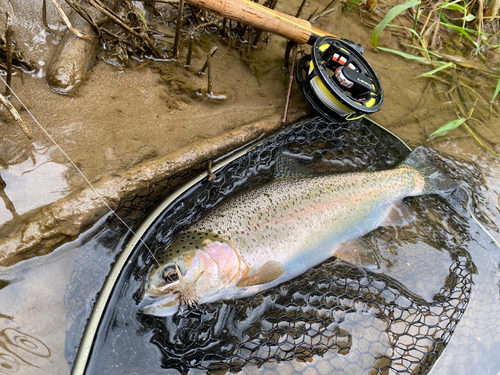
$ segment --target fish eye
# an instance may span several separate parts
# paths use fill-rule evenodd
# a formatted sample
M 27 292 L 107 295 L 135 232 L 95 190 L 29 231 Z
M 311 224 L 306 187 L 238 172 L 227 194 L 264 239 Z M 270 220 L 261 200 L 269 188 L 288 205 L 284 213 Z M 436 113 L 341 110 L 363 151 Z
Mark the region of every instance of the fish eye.
M 169 270 L 165 270 L 162 277 L 166 283 L 171 283 L 176 281 L 180 278 L 179 277 L 176 271 L 171 269 L 167 269 Z

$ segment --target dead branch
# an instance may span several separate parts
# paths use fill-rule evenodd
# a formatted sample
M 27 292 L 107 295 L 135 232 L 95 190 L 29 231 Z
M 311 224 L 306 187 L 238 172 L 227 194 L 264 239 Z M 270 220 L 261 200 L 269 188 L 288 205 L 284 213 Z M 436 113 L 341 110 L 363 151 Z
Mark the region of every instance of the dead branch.
M 13 105 L 4 96 L 0 94 L 0 102 L 4 105 L 14 118 L 25 134 L 31 141 L 32 137 L 32 136 L 28 128 L 27 128 L 19 114 Z

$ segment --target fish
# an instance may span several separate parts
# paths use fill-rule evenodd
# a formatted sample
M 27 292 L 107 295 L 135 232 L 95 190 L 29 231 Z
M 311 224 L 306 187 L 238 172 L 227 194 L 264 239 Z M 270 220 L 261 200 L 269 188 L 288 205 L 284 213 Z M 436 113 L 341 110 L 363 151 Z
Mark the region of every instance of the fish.
M 193 307 L 200 304 L 230 299 L 244 298 L 273 287 L 296 277 L 347 248 L 359 238 L 380 226 L 389 223 L 393 217 L 405 218 L 412 215 L 401 202 L 406 197 L 449 192 L 459 187 L 460 183 L 453 180 L 431 162 L 422 146 L 413 150 L 403 162 L 393 169 L 312 176 L 293 176 L 285 175 L 266 184 L 252 188 L 222 202 L 189 226 L 173 240 L 171 244 L 156 254 L 156 262 L 145 279 L 141 309 L 144 314 L 164 317 L 173 315 L 182 307 Z

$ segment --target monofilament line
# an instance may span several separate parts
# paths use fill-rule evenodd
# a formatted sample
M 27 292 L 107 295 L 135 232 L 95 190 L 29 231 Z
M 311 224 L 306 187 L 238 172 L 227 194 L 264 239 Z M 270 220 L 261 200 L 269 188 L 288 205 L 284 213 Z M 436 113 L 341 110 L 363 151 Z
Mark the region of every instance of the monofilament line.
M 133 235 L 136 235 L 132 228 L 126 224 L 124 220 L 116 213 L 102 197 L 97 191 L 91 183 L 80 169 L 73 161 L 70 157 L 59 145 L 39 122 L 34 116 L 23 102 L 12 88 L 5 81 L 1 75 L 0 78 L 6 86 L 16 98 L 22 106 L 27 112 L 35 122 L 37 125 L 53 143 L 64 155 L 72 165 L 78 172 L 83 178 L 90 187 L 94 193 L 98 198 L 112 213 Z M 139 241 L 144 245 L 151 255 L 157 264 L 161 267 L 160 263 L 156 258 L 151 250 L 143 240 L 139 237 Z

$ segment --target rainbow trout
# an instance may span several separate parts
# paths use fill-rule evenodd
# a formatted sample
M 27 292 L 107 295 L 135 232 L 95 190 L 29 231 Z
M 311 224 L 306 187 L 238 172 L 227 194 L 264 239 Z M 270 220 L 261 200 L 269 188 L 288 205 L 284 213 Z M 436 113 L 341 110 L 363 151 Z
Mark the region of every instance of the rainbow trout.
M 421 148 L 417 148 L 397 167 L 391 170 L 328 175 L 313 177 L 298 177 L 276 180 L 233 197 L 214 208 L 176 238 L 170 246 L 157 254 L 158 263 L 154 266 L 147 277 L 142 312 L 157 316 L 168 316 L 174 314 L 180 306 L 246 297 L 291 279 L 331 257 L 346 244 L 379 227 L 404 197 L 438 193 L 452 190 L 459 186 L 432 163 Z

